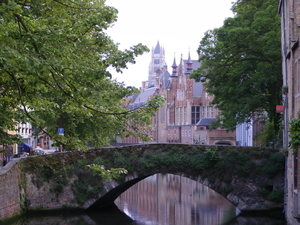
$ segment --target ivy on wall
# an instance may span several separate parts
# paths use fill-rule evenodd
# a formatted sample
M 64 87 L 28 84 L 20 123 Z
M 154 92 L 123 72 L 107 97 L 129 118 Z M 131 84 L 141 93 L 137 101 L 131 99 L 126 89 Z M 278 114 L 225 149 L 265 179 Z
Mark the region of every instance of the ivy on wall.
M 289 131 L 289 138 L 290 136 L 289 147 L 295 152 L 297 151 L 299 146 L 300 146 L 300 114 L 297 114 L 299 115 L 291 120 L 290 119 L 289 126 L 290 124 Z

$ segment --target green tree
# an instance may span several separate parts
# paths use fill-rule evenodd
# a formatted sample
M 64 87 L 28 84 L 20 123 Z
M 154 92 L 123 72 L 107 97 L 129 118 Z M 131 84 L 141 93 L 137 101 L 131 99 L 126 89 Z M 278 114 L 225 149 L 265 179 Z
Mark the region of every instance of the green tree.
M 278 132 L 280 121 L 280 115 L 275 113 L 276 105 L 281 104 L 281 89 L 282 85 L 281 64 L 280 29 L 280 18 L 277 12 L 278 0 L 239 0 L 233 6 L 234 17 L 226 19 L 222 27 L 212 30 L 207 31 L 204 37 L 201 41 L 198 50 L 202 64 L 200 68 L 192 74 L 193 78 L 204 81 L 208 92 L 215 96 L 213 102 L 221 111 L 220 117 L 217 121 L 222 121 L 222 126 L 230 130 L 234 130 L 237 123 L 248 122 L 250 118 L 255 118 L 272 123 Z
M 79 1 L 59 0 L 2 0 L 0 7 L 0 93 L 1 124 L 0 128 L 13 130 L 17 122 L 29 122 L 40 131 L 45 132 L 57 143 L 69 149 L 84 149 L 88 142 L 95 147 L 102 146 L 117 135 L 122 136 L 133 134 L 148 138 L 142 133 L 136 132 L 138 128 L 137 124 L 141 127 L 150 125 L 150 119 L 160 105 L 163 99 L 157 96 L 144 107 L 130 112 L 122 105 L 124 97 L 137 93 L 137 89 L 133 87 L 127 87 L 122 83 L 112 80 L 108 68 L 112 68 L 119 72 L 126 68 L 126 63 L 135 63 L 135 57 L 150 49 L 140 43 L 121 52 L 118 47 L 106 33 L 107 28 L 111 27 L 117 18 L 117 9 L 105 5 L 105 0 L 83 0 Z M 1 132 L 0 141 L 14 142 L 16 137 Z M 56 132 L 59 127 L 65 128 L 65 136 L 59 136 Z

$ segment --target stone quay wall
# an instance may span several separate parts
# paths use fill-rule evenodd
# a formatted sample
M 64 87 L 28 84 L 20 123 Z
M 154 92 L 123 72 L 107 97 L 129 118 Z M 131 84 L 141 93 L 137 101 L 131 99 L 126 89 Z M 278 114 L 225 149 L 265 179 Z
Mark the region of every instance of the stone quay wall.
M 13 159 L 13 160 L 9 162 L 6 166 L 1 168 L 0 171 L 0 201 L 1 199 L 0 208 L 0 220 L 4 219 L 19 213 L 21 212 L 21 208 L 20 177 L 20 173 L 19 160 L 21 159 Z

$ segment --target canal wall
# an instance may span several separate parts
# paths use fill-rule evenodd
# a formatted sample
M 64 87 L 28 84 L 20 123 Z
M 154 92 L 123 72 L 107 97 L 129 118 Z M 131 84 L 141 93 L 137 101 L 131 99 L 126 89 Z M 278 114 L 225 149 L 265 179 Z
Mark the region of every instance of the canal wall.
M 11 216 L 15 214 L 21 213 L 21 198 L 22 194 L 20 191 L 20 184 L 21 186 L 20 179 L 20 172 L 19 159 L 13 159 L 13 160 L 9 162 L 6 166 L 1 168 L 0 171 L 0 201 L 1 199 L 0 206 L 0 220 Z

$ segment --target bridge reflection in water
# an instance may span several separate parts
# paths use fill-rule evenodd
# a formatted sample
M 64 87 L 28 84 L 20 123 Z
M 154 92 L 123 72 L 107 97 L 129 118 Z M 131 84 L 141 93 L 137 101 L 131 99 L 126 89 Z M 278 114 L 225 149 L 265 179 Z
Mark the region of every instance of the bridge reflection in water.
M 136 221 L 140 221 L 147 222 L 144 224 L 175 225 L 217 224 L 223 224 L 234 218 L 236 215 L 236 208 L 222 196 L 206 186 L 193 180 L 173 174 L 156 174 L 141 181 L 133 186 L 121 195 L 115 202 L 116 205 L 129 216 Z

